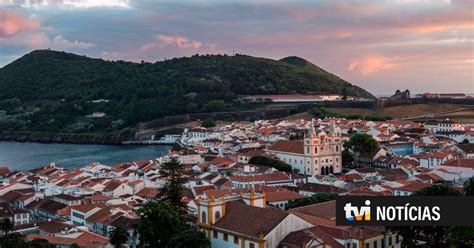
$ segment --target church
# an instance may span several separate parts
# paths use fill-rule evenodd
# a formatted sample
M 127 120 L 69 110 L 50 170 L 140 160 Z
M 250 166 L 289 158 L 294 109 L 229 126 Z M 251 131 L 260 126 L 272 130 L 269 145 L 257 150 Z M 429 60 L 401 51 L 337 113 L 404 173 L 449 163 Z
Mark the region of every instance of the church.
M 302 174 L 309 175 L 325 175 L 342 173 L 342 142 L 339 134 L 336 132 L 335 123 L 332 121 L 329 133 L 321 132 L 318 133 L 315 129 L 313 120 L 305 135 L 304 140 L 286 140 L 278 141 L 266 150 L 267 154 L 272 155 L 296 169 Z

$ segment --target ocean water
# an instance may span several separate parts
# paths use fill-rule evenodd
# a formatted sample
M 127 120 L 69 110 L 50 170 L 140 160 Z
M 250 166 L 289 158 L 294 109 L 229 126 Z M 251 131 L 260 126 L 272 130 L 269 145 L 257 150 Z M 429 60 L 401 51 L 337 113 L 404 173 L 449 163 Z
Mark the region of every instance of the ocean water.
M 98 162 L 107 165 L 113 165 L 120 162 L 128 162 L 132 161 L 153 159 L 167 154 L 171 146 L 156 145 L 142 146 L 125 146 L 111 145 L 67 144 L 52 144 L 12 142 L 0 141 L 0 166 L 6 166 L 13 170 L 17 170 L 24 171 L 54 163 L 59 166 L 71 169 L 84 166 L 92 162 Z

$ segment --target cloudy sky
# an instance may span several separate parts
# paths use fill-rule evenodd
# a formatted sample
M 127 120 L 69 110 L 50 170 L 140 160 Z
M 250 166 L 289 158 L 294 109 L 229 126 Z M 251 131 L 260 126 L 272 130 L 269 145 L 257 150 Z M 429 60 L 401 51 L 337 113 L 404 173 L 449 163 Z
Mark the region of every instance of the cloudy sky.
M 349 81 L 365 88 L 375 94 L 388 94 L 400 89 L 408 88 L 413 92 L 474 92 L 474 0 L 362 0 L 344 1 L 340 0 L 286 1 L 237 1 L 215 0 L 211 1 L 107 0 L 0 0 L 0 67 L 35 49 L 49 48 L 112 60 L 153 61 L 196 54 L 238 53 L 277 59 L 292 55 L 300 56 Z

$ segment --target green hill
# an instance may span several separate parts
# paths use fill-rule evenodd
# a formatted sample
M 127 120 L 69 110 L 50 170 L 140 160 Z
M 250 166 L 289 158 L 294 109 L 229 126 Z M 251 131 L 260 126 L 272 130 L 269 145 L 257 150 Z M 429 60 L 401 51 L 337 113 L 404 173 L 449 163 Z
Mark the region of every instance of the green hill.
M 243 108 L 236 99 L 241 95 L 267 94 L 318 93 L 339 93 L 343 90 L 352 96 L 368 98 L 374 98 L 370 93 L 298 57 L 289 57 L 279 61 L 242 55 L 231 56 L 221 55 L 210 55 L 179 58 L 152 63 L 113 62 L 62 52 L 46 50 L 38 50 L 30 53 L 0 69 L 0 130 L 29 131 L 71 132 L 110 131 L 133 126 L 138 122 L 151 120 L 169 115 L 188 113 L 239 109 Z M 99 111 L 107 113 L 105 118 L 86 118 L 88 114 Z M 99 99 L 106 99 L 108 102 L 92 102 Z

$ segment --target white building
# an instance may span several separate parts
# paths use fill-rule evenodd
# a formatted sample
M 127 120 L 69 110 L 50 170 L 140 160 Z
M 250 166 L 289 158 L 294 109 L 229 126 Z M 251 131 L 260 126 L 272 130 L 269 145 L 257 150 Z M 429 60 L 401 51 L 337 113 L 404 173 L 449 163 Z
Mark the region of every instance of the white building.
M 312 122 L 303 141 L 299 140 L 279 141 L 267 149 L 267 153 L 273 155 L 290 165 L 301 173 L 307 175 L 321 175 L 336 174 L 342 172 L 342 141 L 339 134 L 336 131 L 334 122 L 331 123 L 329 134 L 323 132 L 317 133 Z

